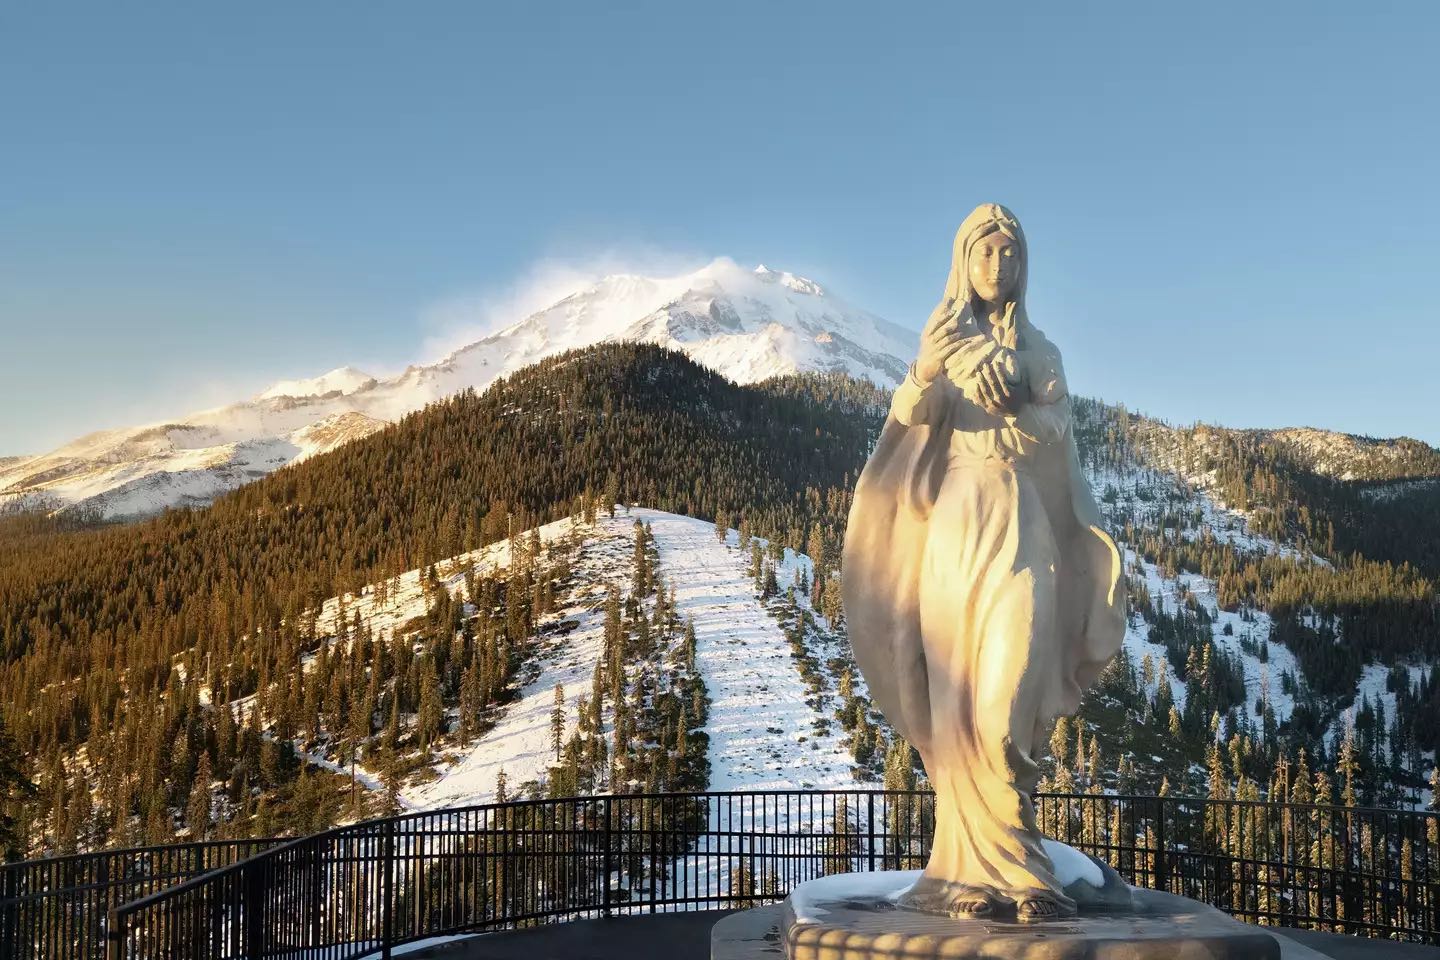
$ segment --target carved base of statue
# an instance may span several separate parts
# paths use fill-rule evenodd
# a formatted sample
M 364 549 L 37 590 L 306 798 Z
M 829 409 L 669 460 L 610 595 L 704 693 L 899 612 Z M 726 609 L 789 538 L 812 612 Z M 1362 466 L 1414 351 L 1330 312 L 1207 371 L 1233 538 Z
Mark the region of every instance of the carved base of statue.
M 1131 910 L 1133 889 L 1106 863 L 1059 842 L 1045 838 L 1039 841 L 1062 891 L 1063 910 L 1043 917 L 1025 909 L 1026 897 L 1006 894 L 992 886 L 941 880 L 926 872 L 916 875 L 904 872 L 888 872 L 890 877 L 915 876 L 913 883 L 896 895 L 895 906 L 900 909 L 948 916 L 955 919 L 1004 920 L 1031 922 L 1074 917 L 1077 912 L 1088 913 L 1099 910 L 1112 912 Z M 1054 896 L 1048 891 L 1036 891 L 1036 896 Z
M 1316 960 L 1320 955 L 1191 899 L 1157 891 L 1128 887 L 1110 867 L 1065 845 L 1046 840 L 1045 845 L 1066 895 L 1080 911 L 1075 916 L 1024 920 L 1012 909 L 982 918 L 967 910 L 945 911 L 960 891 L 924 877 L 919 870 L 832 875 L 799 885 L 782 906 L 745 911 L 726 918 L 713 927 L 711 960 L 940 960 L 1283 960 Z

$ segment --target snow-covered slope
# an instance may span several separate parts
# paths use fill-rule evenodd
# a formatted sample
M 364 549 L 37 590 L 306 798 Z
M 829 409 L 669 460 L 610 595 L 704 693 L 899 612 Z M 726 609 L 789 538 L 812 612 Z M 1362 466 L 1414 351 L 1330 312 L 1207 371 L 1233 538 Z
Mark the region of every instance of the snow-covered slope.
M 697 271 L 675 277 L 609 276 L 442 359 L 380 380 L 346 366 L 309 380 L 283 381 L 249 399 L 163 423 L 97 432 L 40 456 L 0 461 L 0 509 L 60 508 L 84 504 L 112 517 L 139 515 L 173 506 L 200 504 L 275 469 L 365 435 L 406 414 L 466 388 L 483 389 L 497 378 L 557 353 L 602 342 L 643 341 L 672 347 L 742 384 L 798 371 L 840 371 L 888 386 L 898 383 L 914 350 L 915 335 L 836 299 L 812 280 L 762 267 L 750 271 L 722 258 Z
M 750 558 L 738 548 L 738 535 L 732 530 L 725 544 L 718 542 L 713 524 L 657 511 L 636 511 L 654 531 L 662 569 L 675 585 L 681 614 L 693 618 L 698 642 L 697 662 L 710 692 L 711 708 L 707 731 L 710 737 L 711 790 L 841 789 L 854 785 L 851 754 L 836 732 L 819 733 L 812 727 L 818 714 L 807 702 L 808 694 L 788 642 L 776 621 L 757 598 L 747 570 Z M 794 566 L 778 570 L 782 589 L 794 582 Z
M 1220 654 L 1243 685 L 1243 697 L 1234 706 L 1234 719 L 1259 740 L 1265 736 L 1266 713 L 1283 726 L 1304 702 L 1329 720 L 1323 747 L 1332 754 L 1363 704 L 1373 704 L 1393 719 L 1397 700 L 1389 667 L 1374 660 L 1363 665 L 1349 706 L 1348 695 L 1333 691 L 1319 695 L 1297 652 L 1272 636 L 1272 616 L 1249 602 L 1222 608 L 1218 581 L 1194 571 L 1163 569 L 1154 556 L 1145 556 L 1139 543 L 1162 529 L 1169 540 L 1208 541 L 1233 547 L 1238 565 L 1263 557 L 1280 557 L 1300 564 L 1333 569 L 1331 563 L 1301 542 L 1277 540 L 1256 533 L 1253 515 L 1222 502 L 1213 473 L 1189 468 L 1178 431 L 1153 421 L 1142 436 L 1142 444 L 1124 456 L 1086 463 L 1084 470 L 1109 528 L 1118 539 L 1134 597 L 1147 597 L 1151 612 L 1131 611 L 1122 652 L 1145 682 L 1147 696 L 1154 702 L 1159 682 L 1168 681 L 1171 701 L 1183 712 L 1193 690 L 1167 664 L 1167 646 L 1155 639 L 1155 612 L 1192 611 Z M 1435 664 L 1417 657 L 1401 662 L 1413 694 Z M 1337 643 L 1345 642 L 1339 623 L 1309 608 L 1299 612 L 1307 626 L 1334 631 Z M 1347 436 L 1307 430 L 1287 432 L 1311 443 L 1337 438 L 1331 446 L 1345 451 Z M 1313 450 L 1317 471 L 1325 472 L 1336 465 Z M 1422 757 L 1417 768 L 1422 777 L 1436 758 Z M 1236 731 L 1227 723 L 1216 731 L 1221 740 Z M 1192 440 L 1203 444 L 1209 439 L 1203 429 Z
M 548 544 L 578 532 L 581 541 L 571 563 L 574 581 L 552 620 L 566 629 L 542 631 L 519 677 L 515 697 L 497 709 L 492 725 L 472 744 L 438 754 L 430 774 L 404 786 L 400 799 L 408 808 L 431 809 L 492 801 L 502 770 L 513 794 L 526 783 L 541 783 L 555 761 L 551 728 L 556 686 L 564 688 L 568 730 L 575 730 L 580 702 L 590 691 L 595 667 L 602 654 L 605 592 L 613 585 L 625 593 L 630 585 L 634 522 L 648 523 L 656 547 L 659 575 L 674 588 L 679 616 L 694 623 L 697 666 L 706 684 L 710 705 L 706 726 L 711 790 L 834 789 L 854 785 L 854 763 L 842 729 L 832 724 L 816 729 L 825 705 L 813 706 L 789 642 L 774 615 L 756 594 L 749 572 L 750 554 L 739 549 L 735 530 L 721 543 L 711 523 L 656 510 L 634 508 L 577 528 L 567 519 L 539 528 L 541 539 Z M 383 591 L 370 587 L 358 594 L 326 601 L 318 615 L 321 625 L 357 617 L 382 640 L 414 623 L 427 609 L 421 569 L 394 576 Z M 442 583 L 458 596 L 463 590 L 463 569 L 500 570 L 510 563 L 506 541 L 436 564 Z M 791 553 L 778 571 L 784 588 L 809 561 Z M 379 790 L 379 773 L 361 767 L 358 781 Z M 313 762 L 331 763 L 323 754 L 306 753 Z M 614 730 L 607 708 L 606 727 Z
M 1433 476 L 1437 458 L 1435 450 L 1422 442 L 1409 438 L 1379 439 L 1311 428 L 1289 428 L 1254 432 L 1287 447 L 1312 466 L 1315 471 L 1342 480 L 1390 480 L 1401 478 Z

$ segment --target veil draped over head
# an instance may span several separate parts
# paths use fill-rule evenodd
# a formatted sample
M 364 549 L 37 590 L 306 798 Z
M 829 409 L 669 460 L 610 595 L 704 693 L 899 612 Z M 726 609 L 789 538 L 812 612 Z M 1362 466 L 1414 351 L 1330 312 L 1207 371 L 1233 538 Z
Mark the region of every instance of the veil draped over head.
M 921 632 L 919 594 L 929 519 L 946 473 L 951 435 L 965 397 L 943 374 L 925 390 L 939 392 L 940 413 L 928 424 L 905 425 L 891 413 L 857 484 L 845 537 L 842 586 L 848 633 L 871 696 L 895 728 L 924 754 L 932 734 L 944 738 L 946 731 L 933 731 L 927 666 Z M 1022 259 L 1015 287 L 995 336 L 1031 359 L 1030 367 L 1054 371 L 1054 379 L 1031 389 L 1054 391 L 1044 402 L 1065 404 L 1064 435 L 1048 444 L 1035 465 L 1047 483 L 1067 485 L 1073 518 L 1052 518 L 1063 569 L 1058 628 L 1063 633 L 1062 696 L 1055 713 L 1073 713 L 1081 696 L 1119 647 L 1125 625 L 1122 562 L 1118 549 L 1102 528 L 1098 509 L 1081 472 L 1069 419 L 1058 350 L 1030 323 L 1024 306 L 1029 258 L 1024 234 L 1012 212 L 997 204 L 983 204 L 968 216 L 957 230 L 945 294 L 931 318 L 933 323 L 955 315 L 963 332 L 981 333 L 989 322 L 976 317 L 967 266 L 971 250 L 981 238 L 999 231 L 1015 241 Z
M 968 308 L 971 304 L 972 295 L 967 268 L 970 252 L 978 241 L 996 232 L 1001 233 L 1015 242 L 1021 254 L 1020 269 L 1013 293 L 1014 313 L 1023 321 L 1025 314 L 1025 295 L 1028 278 L 1028 250 L 1023 231 L 1018 221 L 1008 209 L 998 204 L 982 204 L 967 217 L 958 228 L 953 247 L 951 265 L 944 296 L 937 310 L 945 309 L 949 303 Z

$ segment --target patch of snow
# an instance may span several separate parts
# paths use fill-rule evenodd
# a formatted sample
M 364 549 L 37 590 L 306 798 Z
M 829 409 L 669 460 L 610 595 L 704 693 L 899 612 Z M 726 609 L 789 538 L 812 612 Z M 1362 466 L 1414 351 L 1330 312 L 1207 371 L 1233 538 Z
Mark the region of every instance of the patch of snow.
M 806 702 L 808 693 L 793 658 L 787 637 L 756 595 L 748 570 L 749 556 L 738 550 L 738 534 L 731 530 L 724 545 L 717 540 L 713 524 L 657 511 L 635 510 L 653 528 L 662 571 L 675 589 L 681 617 L 693 617 L 697 641 L 697 664 L 707 684 L 711 703 L 709 723 L 712 790 L 837 789 L 854 787 L 851 753 L 837 734 L 816 735 L 812 728 L 816 714 Z
M 522 783 L 542 780 L 556 760 L 552 745 L 551 720 L 556 685 L 563 685 L 568 734 L 574 730 L 581 698 L 590 695 L 593 671 L 603 652 L 605 598 L 608 584 L 623 585 L 628 578 L 633 518 L 621 514 L 614 518 L 600 517 L 593 533 L 581 547 L 573 567 L 581 579 L 580 593 L 559 616 L 578 623 L 573 630 L 543 634 L 532 647 L 525 671 L 529 676 L 514 701 L 501 707 L 497 724 L 463 752 L 456 762 L 436 764 L 441 774 L 434 781 L 403 790 L 409 805 L 419 809 L 437 809 L 493 802 L 499 774 L 504 770 L 512 797 Z M 548 526 L 568 525 L 569 520 Z
M 349 366 L 343 366 L 320 376 L 307 379 L 279 381 L 266 390 L 256 395 L 256 401 L 284 397 L 300 398 L 326 395 L 335 392 L 346 394 L 375 382 L 375 377 Z
M 1042 843 L 1045 852 L 1052 862 L 1055 875 L 1062 887 L 1067 887 L 1077 882 L 1083 882 L 1098 889 L 1104 887 L 1104 874 L 1100 867 L 1088 856 L 1075 848 L 1053 839 L 1043 838 Z
M 895 901 L 918 882 L 923 874 L 922 870 L 839 873 L 808 880 L 791 896 L 790 903 L 797 924 L 812 924 L 822 922 L 829 916 L 831 907 L 853 901 Z
M 1180 572 L 1167 578 L 1155 564 L 1141 558 L 1131 546 L 1120 544 L 1126 573 L 1144 583 L 1152 601 L 1173 614 L 1191 595 L 1210 617 L 1213 643 L 1237 662 L 1244 674 L 1246 697 L 1240 708 L 1259 730 L 1262 713 L 1255 704 L 1267 700 L 1278 724 L 1287 720 L 1294 712 L 1295 698 L 1284 690 L 1283 676 L 1288 673 L 1303 684 L 1303 673 L 1293 652 L 1278 642 L 1270 642 L 1272 622 L 1266 613 L 1252 609 L 1244 613 L 1220 609 L 1216 582 L 1199 574 Z M 1323 559 L 1250 532 L 1245 516 L 1216 502 L 1205 487 L 1187 489 L 1176 476 L 1134 463 L 1122 468 L 1087 468 L 1087 477 L 1103 511 L 1113 517 L 1112 529 L 1124 525 L 1120 518 L 1136 519 L 1142 529 L 1155 529 L 1162 514 L 1171 518 L 1167 527 L 1174 536 L 1176 515 L 1189 515 L 1191 519 L 1178 533 L 1191 541 L 1204 532 L 1244 553 L 1288 556 L 1307 562 L 1326 564 Z M 1138 616 L 1129 621 L 1123 643 L 1127 654 L 1138 667 L 1148 654 L 1157 671 L 1167 654 L 1164 645 L 1149 641 L 1150 625 Z M 1175 706 L 1183 711 L 1187 697 L 1186 684 L 1170 668 L 1167 673 Z M 1114 503 L 1103 502 L 1107 490 L 1114 492 Z M 1153 682 L 1147 692 L 1153 697 L 1156 688 Z

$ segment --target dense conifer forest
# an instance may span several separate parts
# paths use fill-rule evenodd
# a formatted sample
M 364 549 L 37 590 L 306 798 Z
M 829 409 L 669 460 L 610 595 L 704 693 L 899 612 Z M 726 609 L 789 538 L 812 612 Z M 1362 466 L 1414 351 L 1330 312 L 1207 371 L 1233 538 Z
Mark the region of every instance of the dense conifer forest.
M 444 706 L 469 697 L 473 716 L 502 695 L 546 602 L 566 577 L 564 554 L 535 556 L 507 576 L 466 586 L 488 599 L 478 620 L 462 615 L 437 593 L 419 648 L 378 643 L 357 623 L 343 628 L 351 643 L 333 659 L 318 642 L 314 611 L 323 600 L 503 539 L 515 532 L 619 500 L 702 518 L 809 553 L 817 565 L 806 587 L 812 608 L 839 626 L 836 577 L 849 493 L 884 417 L 888 397 L 866 382 L 811 374 L 742 387 L 661 348 L 625 343 L 562 355 L 504 378 L 482 394 L 462 393 L 336 451 L 278 471 L 199 510 L 178 510 L 138 523 L 108 526 L 74 514 L 0 517 L 0 842 L 9 856 L 97 843 L 137 842 L 211 830 L 216 809 L 190 789 L 196 781 L 223 783 L 230 832 L 299 831 L 372 810 L 345 808 L 349 781 L 213 704 L 292 687 L 265 711 L 299 735 L 310 721 L 306 696 L 341 704 L 327 731 L 363 725 L 351 739 L 426 741 L 474 736 L 437 720 Z M 1312 690 L 1284 729 L 1248 731 L 1228 717 L 1238 698 L 1232 667 L 1212 646 L 1202 611 L 1161 608 L 1132 588 L 1132 607 L 1168 651 L 1167 668 L 1201 691 L 1178 716 L 1138 694 L 1137 666 L 1113 671 L 1086 708 L 1088 718 L 1116 725 L 1108 749 L 1132 753 L 1147 730 L 1180 735 L 1159 751 L 1179 777 L 1192 766 L 1261 781 L 1276 762 L 1334 765 L 1318 738 L 1367 661 L 1440 656 L 1435 578 L 1440 572 L 1440 488 L 1414 482 L 1436 473 L 1432 450 L 1344 483 L 1310 471 L 1293 447 L 1263 434 L 1208 428 L 1176 430 L 1108 405 L 1077 402 L 1077 438 L 1092 469 L 1143 458 L 1192 477 L 1209 474 L 1218 497 L 1251 516 L 1258 534 L 1309 546 L 1324 565 L 1183 534 L 1197 519 L 1179 506 L 1160 520 L 1117 521 L 1116 534 L 1148 561 L 1216 579 L 1225 609 L 1267 611 L 1279 639 L 1296 652 Z M 1440 677 L 1404 695 L 1406 716 L 1358 721 L 1347 764 L 1393 765 L 1401 752 L 1436 749 L 1440 733 Z M 907 751 L 878 734 L 865 704 L 847 689 L 840 718 L 873 774 L 904 781 Z M 1054 776 L 1103 779 L 1091 756 L 1101 748 L 1076 727 L 1063 727 Z M 656 738 L 675 748 L 704 702 L 700 696 L 656 703 Z M 665 644 L 684 642 L 661 597 L 617 611 L 630 636 L 663 621 Z M 592 785 L 602 765 L 557 735 L 557 757 L 578 786 Z M 704 774 L 684 765 L 668 774 L 631 770 L 641 781 L 694 786 Z M 658 656 L 664 644 L 607 646 L 607 657 Z M 300 683 L 297 664 L 323 657 L 318 680 Z M 1375 493 L 1376 484 L 1401 477 L 1413 485 L 1394 496 Z M 808 627 L 792 597 L 787 608 L 797 637 Z M 1215 760 L 1219 724 L 1235 745 Z M 1159 787 L 1120 765 L 1126 783 Z M 1379 725 L 1378 745 L 1365 755 L 1367 729 Z M 774 593 L 757 559 L 757 590 Z M 692 685 L 682 660 L 670 681 Z

